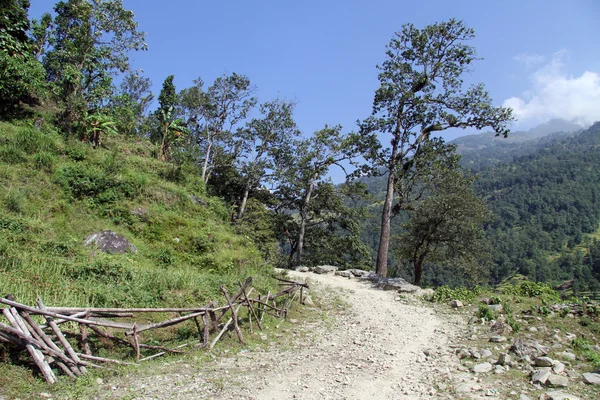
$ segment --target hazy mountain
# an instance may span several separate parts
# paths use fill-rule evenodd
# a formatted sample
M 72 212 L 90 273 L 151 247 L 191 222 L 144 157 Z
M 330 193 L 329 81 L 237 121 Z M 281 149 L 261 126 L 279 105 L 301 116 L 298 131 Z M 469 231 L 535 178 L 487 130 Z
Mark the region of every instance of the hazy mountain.
M 520 157 L 532 153 L 553 141 L 567 138 L 582 130 L 580 125 L 561 119 L 554 119 L 526 131 L 512 131 L 507 138 L 498 137 L 492 132 L 462 136 L 450 142 L 457 145 L 457 151 L 462 157 L 463 165 L 469 169 L 476 170 L 512 161 L 516 157 Z

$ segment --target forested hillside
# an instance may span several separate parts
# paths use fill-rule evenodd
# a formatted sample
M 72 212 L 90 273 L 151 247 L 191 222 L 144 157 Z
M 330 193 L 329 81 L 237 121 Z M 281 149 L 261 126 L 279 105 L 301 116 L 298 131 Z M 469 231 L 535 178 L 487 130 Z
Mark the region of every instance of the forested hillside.
M 600 153 L 597 148 L 600 143 L 600 122 L 572 138 L 548 140 L 541 149 L 527 156 L 515 158 L 513 162 L 482 170 L 476 183 L 476 191 L 486 198 L 495 215 L 495 221 L 488 226 L 487 231 L 491 241 L 495 261 L 491 277 L 496 282 L 516 271 L 541 281 L 552 281 L 575 278 L 593 285 L 587 254 L 600 220 L 600 206 L 598 197 L 600 188 Z M 583 251 L 579 257 L 584 259 L 574 263 L 564 263 L 565 254 L 576 254 L 578 250 Z
M 598 196 L 600 192 L 600 153 L 597 148 L 600 143 L 600 123 L 596 123 L 588 129 L 577 133 L 551 133 L 541 137 L 532 135 L 527 139 L 518 131 L 514 140 L 496 138 L 491 134 L 461 138 L 454 141 L 462 157 L 461 163 L 477 175 L 473 185 L 475 192 L 484 199 L 494 214 L 493 220 L 486 225 L 486 235 L 493 262 L 487 264 L 487 274 L 482 282 L 497 283 L 517 272 L 535 280 L 556 283 L 574 278 L 578 290 L 596 289 L 599 270 L 595 256 L 598 245 L 596 241 L 600 218 L 600 205 Z M 385 177 L 361 178 L 376 200 L 371 205 L 371 218 L 364 223 L 363 239 L 374 249 L 377 243 L 376 228 L 380 214 L 377 199 L 382 200 Z M 430 265 L 426 269 L 426 281 L 437 284 L 463 284 L 467 282 L 455 276 L 442 264 Z M 401 235 L 406 217 L 400 215 L 394 220 L 393 229 L 396 235 Z M 397 272 L 410 277 L 410 270 L 395 257 L 392 263 L 398 266 Z M 557 129 L 565 126 L 558 124 Z

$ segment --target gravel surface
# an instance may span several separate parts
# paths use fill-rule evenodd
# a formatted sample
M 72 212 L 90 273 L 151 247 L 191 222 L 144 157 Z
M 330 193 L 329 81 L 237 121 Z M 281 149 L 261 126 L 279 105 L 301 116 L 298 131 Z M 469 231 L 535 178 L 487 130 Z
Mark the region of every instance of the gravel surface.
M 441 312 L 413 298 L 400 298 L 396 292 L 373 289 L 368 282 L 331 275 L 291 272 L 292 279 L 309 279 L 313 296 L 323 303 L 332 304 L 331 321 L 314 321 L 308 325 L 298 323 L 298 329 L 287 333 L 293 337 L 290 347 L 272 346 L 262 351 L 247 351 L 198 366 L 189 361 L 169 363 L 161 366 L 150 376 L 124 378 L 121 383 L 107 382 L 101 398 L 173 399 L 306 399 L 415 399 L 450 398 L 447 394 L 436 392 L 438 387 L 451 379 L 451 373 L 456 367 L 456 358 L 452 356 L 450 345 L 459 335 L 462 322 L 456 316 Z M 335 301 L 336 297 L 342 300 L 342 304 Z

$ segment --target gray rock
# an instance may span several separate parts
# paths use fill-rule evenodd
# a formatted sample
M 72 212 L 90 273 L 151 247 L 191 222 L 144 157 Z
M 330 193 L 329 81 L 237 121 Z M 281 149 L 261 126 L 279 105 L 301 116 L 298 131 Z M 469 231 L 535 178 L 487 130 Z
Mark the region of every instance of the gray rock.
M 464 304 L 459 300 L 453 300 L 449 303 L 451 307 L 455 308 L 459 308 L 464 307 Z
M 529 397 L 524 394 L 521 394 L 519 398 L 519 400 L 532 400 Z
M 363 279 L 368 280 L 375 282 L 379 280 L 379 275 L 373 271 L 369 271 L 361 276 L 359 276 Z
M 489 305 L 489 309 L 494 312 L 501 312 L 503 310 L 503 306 L 500 304 L 496 304 L 492 305 Z
M 559 391 L 554 391 L 546 393 L 546 400 L 581 400 L 579 397 Z
M 385 290 L 399 290 L 406 285 L 410 285 L 405 279 L 401 278 L 392 278 L 380 277 L 375 283 L 375 287 Z
M 314 304 L 314 303 L 310 294 L 308 293 L 304 293 L 302 300 L 302 304 L 309 306 L 313 306 Z
M 600 374 L 596 373 L 584 373 L 583 375 L 582 373 L 583 381 L 586 383 L 592 385 L 600 385 Z
M 295 269 L 295 271 L 300 272 L 308 272 L 309 270 L 309 268 L 305 266 L 300 266 Z
M 546 383 L 547 379 L 551 376 L 551 372 L 550 368 L 541 368 L 533 372 L 532 379 L 532 383 L 534 384 L 538 383 L 542 384 L 542 385 Z
M 499 343 L 506 342 L 507 340 L 506 336 L 494 335 L 489 338 L 489 341 L 495 343 Z
M 145 208 L 139 207 L 130 211 L 131 214 L 139 217 L 143 217 L 147 215 L 148 214 L 148 210 Z
M 487 373 L 492 371 L 493 367 L 491 363 L 487 362 L 485 363 L 478 364 L 473 367 L 473 372 L 476 373 Z
M 112 231 L 106 230 L 107 231 L 97 232 L 90 235 L 85 239 L 84 244 L 87 246 L 94 246 L 100 251 L 111 254 L 118 253 L 120 254 L 128 252 L 137 253 L 137 248 L 123 237 Z
M 535 341 L 527 340 L 522 340 L 519 338 L 515 339 L 515 340 L 510 348 L 510 352 L 511 352 L 522 358 L 526 356 L 533 357 L 543 356 L 547 355 L 550 350 L 547 346 L 542 346 L 539 342 Z
M 415 293 L 421 290 L 422 289 L 418 286 L 407 283 L 408 284 L 400 285 L 398 288 L 398 292 L 403 293 Z
M 473 389 L 473 385 L 469 383 L 464 383 L 456 387 L 456 389 L 455 389 L 457 393 L 468 393 L 472 391 Z
M 572 360 L 570 361 L 575 361 L 577 357 L 576 356 L 576 355 L 572 353 L 567 351 L 562 351 L 564 352 L 558 353 L 558 354 L 565 359 Z
M 188 196 L 193 203 L 205 206 L 208 206 L 208 202 L 201 198 L 193 195 Z
M 322 265 L 324 266 L 318 266 L 314 267 L 313 272 L 318 274 L 322 274 L 335 273 L 338 269 L 338 267 L 326 265 Z
M 546 385 L 553 387 L 567 387 L 569 382 L 567 377 L 562 376 L 553 374 L 551 374 L 548 378 L 546 382 Z
M 536 357 L 534 360 L 535 365 L 539 367 L 552 367 L 554 363 L 554 361 L 549 357 Z
M 496 322 L 490 326 L 490 331 L 495 333 L 499 335 L 506 335 L 511 334 L 513 330 L 511 326 L 503 322 L 499 321 Z
M 502 365 L 506 365 L 510 364 L 512 360 L 512 356 L 506 353 L 501 353 L 499 356 L 497 363 L 497 364 Z
M 486 359 L 492 356 L 492 352 L 490 350 L 486 349 L 481 349 L 479 352 L 482 359 Z
M 503 366 L 499 365 L 496 365 L 494 368 L 494 373 L 497 374 L 504 374 L 506 371 Z
M 554 363 L 552 368 L 555 374 L 560 374 L 564 372 L 565 370 L 565 365 L 562 363 L 558 361 L 554 360 Z
M 354 276 L 351 272 L 347 271 L 337 271 L 336 270 L 335 275 L 344 277 L 349 278 L 355 277 Z
M 358 269 L 348 269 L 347 271 L 351 273 L 352 274 L 357 277 L 361 277 L 369 273 L 369 271 L 362 270 Z

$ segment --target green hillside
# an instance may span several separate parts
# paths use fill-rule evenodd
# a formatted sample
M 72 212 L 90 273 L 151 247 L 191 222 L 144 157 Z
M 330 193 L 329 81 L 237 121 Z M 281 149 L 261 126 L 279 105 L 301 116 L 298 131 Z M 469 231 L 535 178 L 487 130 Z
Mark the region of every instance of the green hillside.
M 77 140 L 67 140 L 47 123 L 37 129 L 24 122 L 18 125 L 0 123 L 0 274 L 0 291 L 1 295 L 12 294 L 20 301 L 31 303 L 38 294 L 49 304 L 71 306 L 145 306 L 199 304 L 218 297 L 219 286 L 223 283 L 233 283 L 252 275 L 258 287 L 265 287 L 270 269 L 251 239 L 237 234 L 229 222 L 229 211 L 221 200 L 207 196 L 197 171 L 189 167 L 177 167 L 154 158 L 155 147 L 146 138 L 106 137 L 101 148 L 96 149 Z M 130 240 L 138 249 L 137 253 L 106 255 L 84 246 L 84 239 L 95 231 L 112 230 Z

